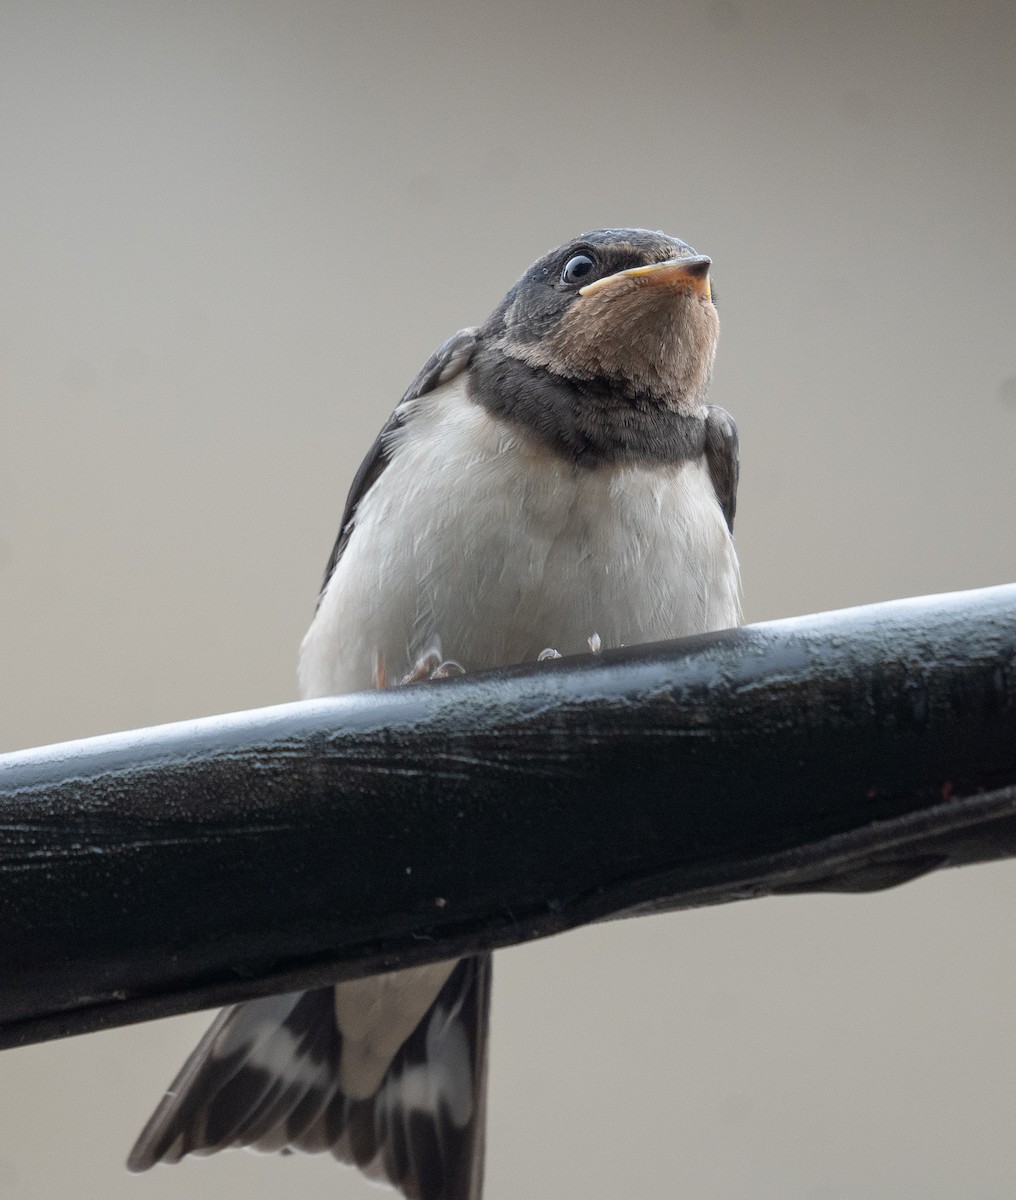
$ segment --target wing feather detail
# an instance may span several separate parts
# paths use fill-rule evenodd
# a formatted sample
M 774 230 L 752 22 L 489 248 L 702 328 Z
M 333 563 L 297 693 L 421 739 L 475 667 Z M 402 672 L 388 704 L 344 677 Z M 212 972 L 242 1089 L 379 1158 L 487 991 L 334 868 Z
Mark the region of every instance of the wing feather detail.
M 359 468 L 348 493 L 336 540 L 326 566 L 318 603 L 344 551 L 354 524 L 357 507 L 386 468 L 390 459 L 391 444 L 404 423 L 408 404 L 454 378 L 470 364 L 476 349 L 478 330 L 471 327 L 460 331 L 444 342 L 422 367 L 402 397 L 398 405 L 382 428 Z
M 705 427 L 706 435 L 705 452 L 711 479 L 724 515 L 729 531 L 733 532 L 739 474 L 739 441 L 736 425 L 729 413 L 717 406 L 707 406 Z

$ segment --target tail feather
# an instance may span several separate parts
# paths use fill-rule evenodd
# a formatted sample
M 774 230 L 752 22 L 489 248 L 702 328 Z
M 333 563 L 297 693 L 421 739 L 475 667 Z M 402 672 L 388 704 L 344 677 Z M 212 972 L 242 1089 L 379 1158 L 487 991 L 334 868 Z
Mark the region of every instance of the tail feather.
M 343 985 L 257 1000 L 222 1011 L 186 1063 L 140 1135 L 127 1162 L 132 1172 L 241 1145 L 263 1151 L 329 1152 L 373 1178 L 399 1189 L 409 1200 L 479 1200 L 481 1190 L 490 976 L 489 954 L 456 963 L 434 997 L 433 972 L 406 970 L 383 978 L 383 1002 L 364 1017 L 355 1009 L 364 985 Z M 362 1064 L 372 1065 L 370 1038 L 385 1040 L 391 1027 L 410 1029 L 376 1079 Z M 376 1086 L 366 1096 L 349 1092 L 371 1078 Z

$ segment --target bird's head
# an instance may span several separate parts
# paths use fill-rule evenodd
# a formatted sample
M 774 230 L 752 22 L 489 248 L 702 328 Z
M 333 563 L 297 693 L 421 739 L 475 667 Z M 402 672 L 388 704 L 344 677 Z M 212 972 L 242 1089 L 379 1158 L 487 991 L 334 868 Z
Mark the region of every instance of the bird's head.
M 709 279 L 710 258 L 696 254 L 689 245 L 664 233 L 637 229 L 599 229 L 575 238 L 537 260 L 511 289 L 480 332 L 484 341 L 508 356 L 571 381 L 605 384 L 616 394 L 648 401 L 675 409 L 702 404 L 711 374 L 719 327 Z

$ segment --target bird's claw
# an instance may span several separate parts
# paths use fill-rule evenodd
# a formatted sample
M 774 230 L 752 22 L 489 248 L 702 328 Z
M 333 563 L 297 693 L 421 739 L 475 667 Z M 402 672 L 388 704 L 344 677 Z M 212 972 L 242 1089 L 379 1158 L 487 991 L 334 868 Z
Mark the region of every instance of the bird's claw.
M 399 681 L 399 686 L 425 681 L 432 681 L 450 678 L 465 674 L 465 670 L 459 663 L 452 660 L 445 660 L 435 651 L 429 651 L 418 660 L 411 671 Z
M 599 634 L 595 632 L 586 640 L 590 651 L 594 654 L 598 654 L 601 652 L 602 642 Z M 537 657 L 537 662 L 541 662 L 549 660 L 561 658 L 562 656 L 556 649 L 549 647 L 541 651 Z
M 460 664 L 453 660 L 447 660 L 440 663 L 430 675 L 430 680 L 438 680 L 460 676 L 465 674 L 465 668 Z
M 441 662 L 440 655 L 435 651 L 429 651 L 419 658 L 410 672 L 400 679 L 399 687 L 417 682 L 426 681 L 432 678 L 433 672 L 440 668 Z

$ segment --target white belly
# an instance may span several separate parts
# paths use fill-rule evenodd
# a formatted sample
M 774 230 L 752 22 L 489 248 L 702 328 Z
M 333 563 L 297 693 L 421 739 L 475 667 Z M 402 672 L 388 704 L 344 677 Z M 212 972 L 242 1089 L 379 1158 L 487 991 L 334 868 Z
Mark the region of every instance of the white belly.
M 311 697 L 372 688 L 379 658 L 390 681 L 407 673 L 422 653 L 434 646 L 469 670 L 532 660 L 546 646 L 565 654 L 586 652 L 588 639 L 597 633 L 604 648 L 684 636 L 737 624 L 740 619 L 738 562 L 704 459 L 676 467 L 576 469 L 532 445 L 467 399 L 457 380 L 417 401 L 386 470 L 359 506 L 354 529 L 300 650 L 301 694 Z

